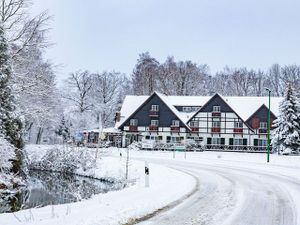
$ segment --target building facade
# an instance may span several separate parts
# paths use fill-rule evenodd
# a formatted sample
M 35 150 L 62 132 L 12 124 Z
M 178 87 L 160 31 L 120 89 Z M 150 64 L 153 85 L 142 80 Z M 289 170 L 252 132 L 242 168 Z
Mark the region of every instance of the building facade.
M 266 151 L 267 141 L 268 115 L 267 101 L 267 97 L 224 97 L 218 94 L 211 97 L 205 96 L 167 96 L 156 92 L 149 96 L 126 96 L 116 126 L 123 134 L 123 140 L 122 142 L 124 147 L 135 141 L 142 141 L 152 140 L 163 143 L 183 143 L 190 139 L 203 143 L 206 149 L 240 150 L 259 151 Z M 273 98 L 271 109 L 271 121 L 275 120 L 278 109 L 280 98 Z

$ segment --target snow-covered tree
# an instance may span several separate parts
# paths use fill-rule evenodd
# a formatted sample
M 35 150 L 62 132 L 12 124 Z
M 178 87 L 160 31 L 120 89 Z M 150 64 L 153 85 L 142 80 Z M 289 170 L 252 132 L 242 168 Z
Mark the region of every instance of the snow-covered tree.
M 6 39 L 4 31 L 2 26 L 0 24 L 0 130 L 6 140 L 10 142 L 16 149 L 20 149 L 16 151 L 16 159 L 14 162 L 13 172 L 19 172 L 21 168 L 22 160 L 22 152 L 20 151 L 23 147 L 22 130 L 23 125 L 21 120 L 18 115 L 15 103 L 15 99 L 12 93 L 11 83 L 12 81 L 12 72 L 11 59 L 9 51 L 9 47 Z
M 64 142 L 66 142 L 70 136 L 70 124 L 68 120 L 67 122 L 65 118 L 63 114 L 61 121 L 61 123 L 59 125 L 58 129 L 56 130 L 56 134 L 60 136 L 62 136 Z
M 12 168 L 12 161 L 15 160 L 16 156 L 15 151 L 15 147 L 11 144 L 5 139 L 0 135 L 0 173 L 3 172 L 9 173 Z
M 157 78 L 159 62 L 154 58 L 150 56 L 149 52 L 145 52 L 145 53 L 140 54 L 134 69 L 133 72 L 132 76 L 134 93 L 138 95 L 150 95 L 153 91 L 157 90 Z
M 299 120 L 300 122 L 299 111 L 300 107 L 298 98 L 297 98 L 291 85 L 288 85 L 284 98 L 280 105 L 279 109 L 280 113 L 278 117 L 274 122 L 275 129 L 273 130 L 272 137 L 272 142 L 273 148 L 277 151 L 282 154 L 298 154 L 300 146 L 300 127 Z

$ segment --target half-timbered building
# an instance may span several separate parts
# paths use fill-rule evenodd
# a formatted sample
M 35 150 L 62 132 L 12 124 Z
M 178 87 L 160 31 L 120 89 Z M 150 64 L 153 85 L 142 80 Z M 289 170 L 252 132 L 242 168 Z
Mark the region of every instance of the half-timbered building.
M 150 96 L 126 96 L 121 109 L 117 117 L 116 127 L 123 132 L 123 145 L 126 146 L 134 141 L 154 140 L 163 143 L 183 143 L 188 139 L 193 139 L 197 142 L 203 142 L 207 149 L 217 149 L 232 150 L 241 149 L 264 150 L 267 145 L 268 109 L 267 105 L 268 101 L 268 97 L 242 97 L 222 96 L 218 94 L 211 96 L 168 96 L 155 92 Z M 271 103 L 271 122 L 276 118 L 281 98 L 272 98 Z

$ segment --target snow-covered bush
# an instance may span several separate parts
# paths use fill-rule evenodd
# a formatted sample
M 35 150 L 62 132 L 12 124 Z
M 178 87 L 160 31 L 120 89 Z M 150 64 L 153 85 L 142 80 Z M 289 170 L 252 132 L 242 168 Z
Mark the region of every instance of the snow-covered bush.
M 16 157 L 15 153 L 15 149 L 13 145 L 11 144 L 1 136 L 0 137 L 0 172 L 8 172 L 11 170 L 12 166 L 12 159 L 13 161 Z
M 199 143 L 192 139 L 187 139 L 185 142 L 185 146 L 187 151 L 203 151 L 204 149 L 204 143 L 202 142 Z
M 55 146 L 55 147 L 48 149 L 42 158 L 38 159 L 34 157 L 30 160 L 29 165 L 30 169 L 35 169 L 51 171 L 56 171 L 64 173 L 76 173 L 76 169 L 81 169 L 84 171 L 95 168 L 96 164 L 95 159 L 95 155 L 89 150 L 85 148 L 65 148 L 61 146 Z
M 143 143 L 134 141 L 132 144 L 128 145 L 128 149 L 131 150 L 141 150 L 142 146 L 142 144 Z

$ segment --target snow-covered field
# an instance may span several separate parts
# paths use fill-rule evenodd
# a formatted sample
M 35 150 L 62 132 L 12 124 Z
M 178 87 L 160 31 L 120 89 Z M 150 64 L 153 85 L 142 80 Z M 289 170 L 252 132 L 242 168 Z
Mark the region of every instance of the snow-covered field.
M 25 210 L 13 213 L 0 214 L 0 225 L 7 225 L 64 225 L 70 224 L 74 225 L 105 225 L 122 224 L 127 222 L 134 218 L 138 218 L 143 216 L 165 206 L 186 195 L 194 188 L 196 183 L 194 178 L 184 173 L 162 166 L 150 163 L 150 187 L 145 188 L 144 169 L 144 161 L 130 160 L 129 173 L 130 180 L 136 183 L 122 190 L 109 192 L 105 194 L 99 194 L 94 196 L 90 199 L 75 203 L 51 206 Z M 113 177 L 121 179 L 124 175 L 125 171 L 125 154 L 124 152 L 121 160 L 117 149 L 113 149 L 111 154 L 117 157 L 111 157 L 109 151 L 102 155 L 101 160 L 98 160 L 98 168 L 95 172 L 95 177 Z M 43 147 L 31 146 L 31 154 L 38 151 L 41 156 L 46 150 L 47 146 Z

